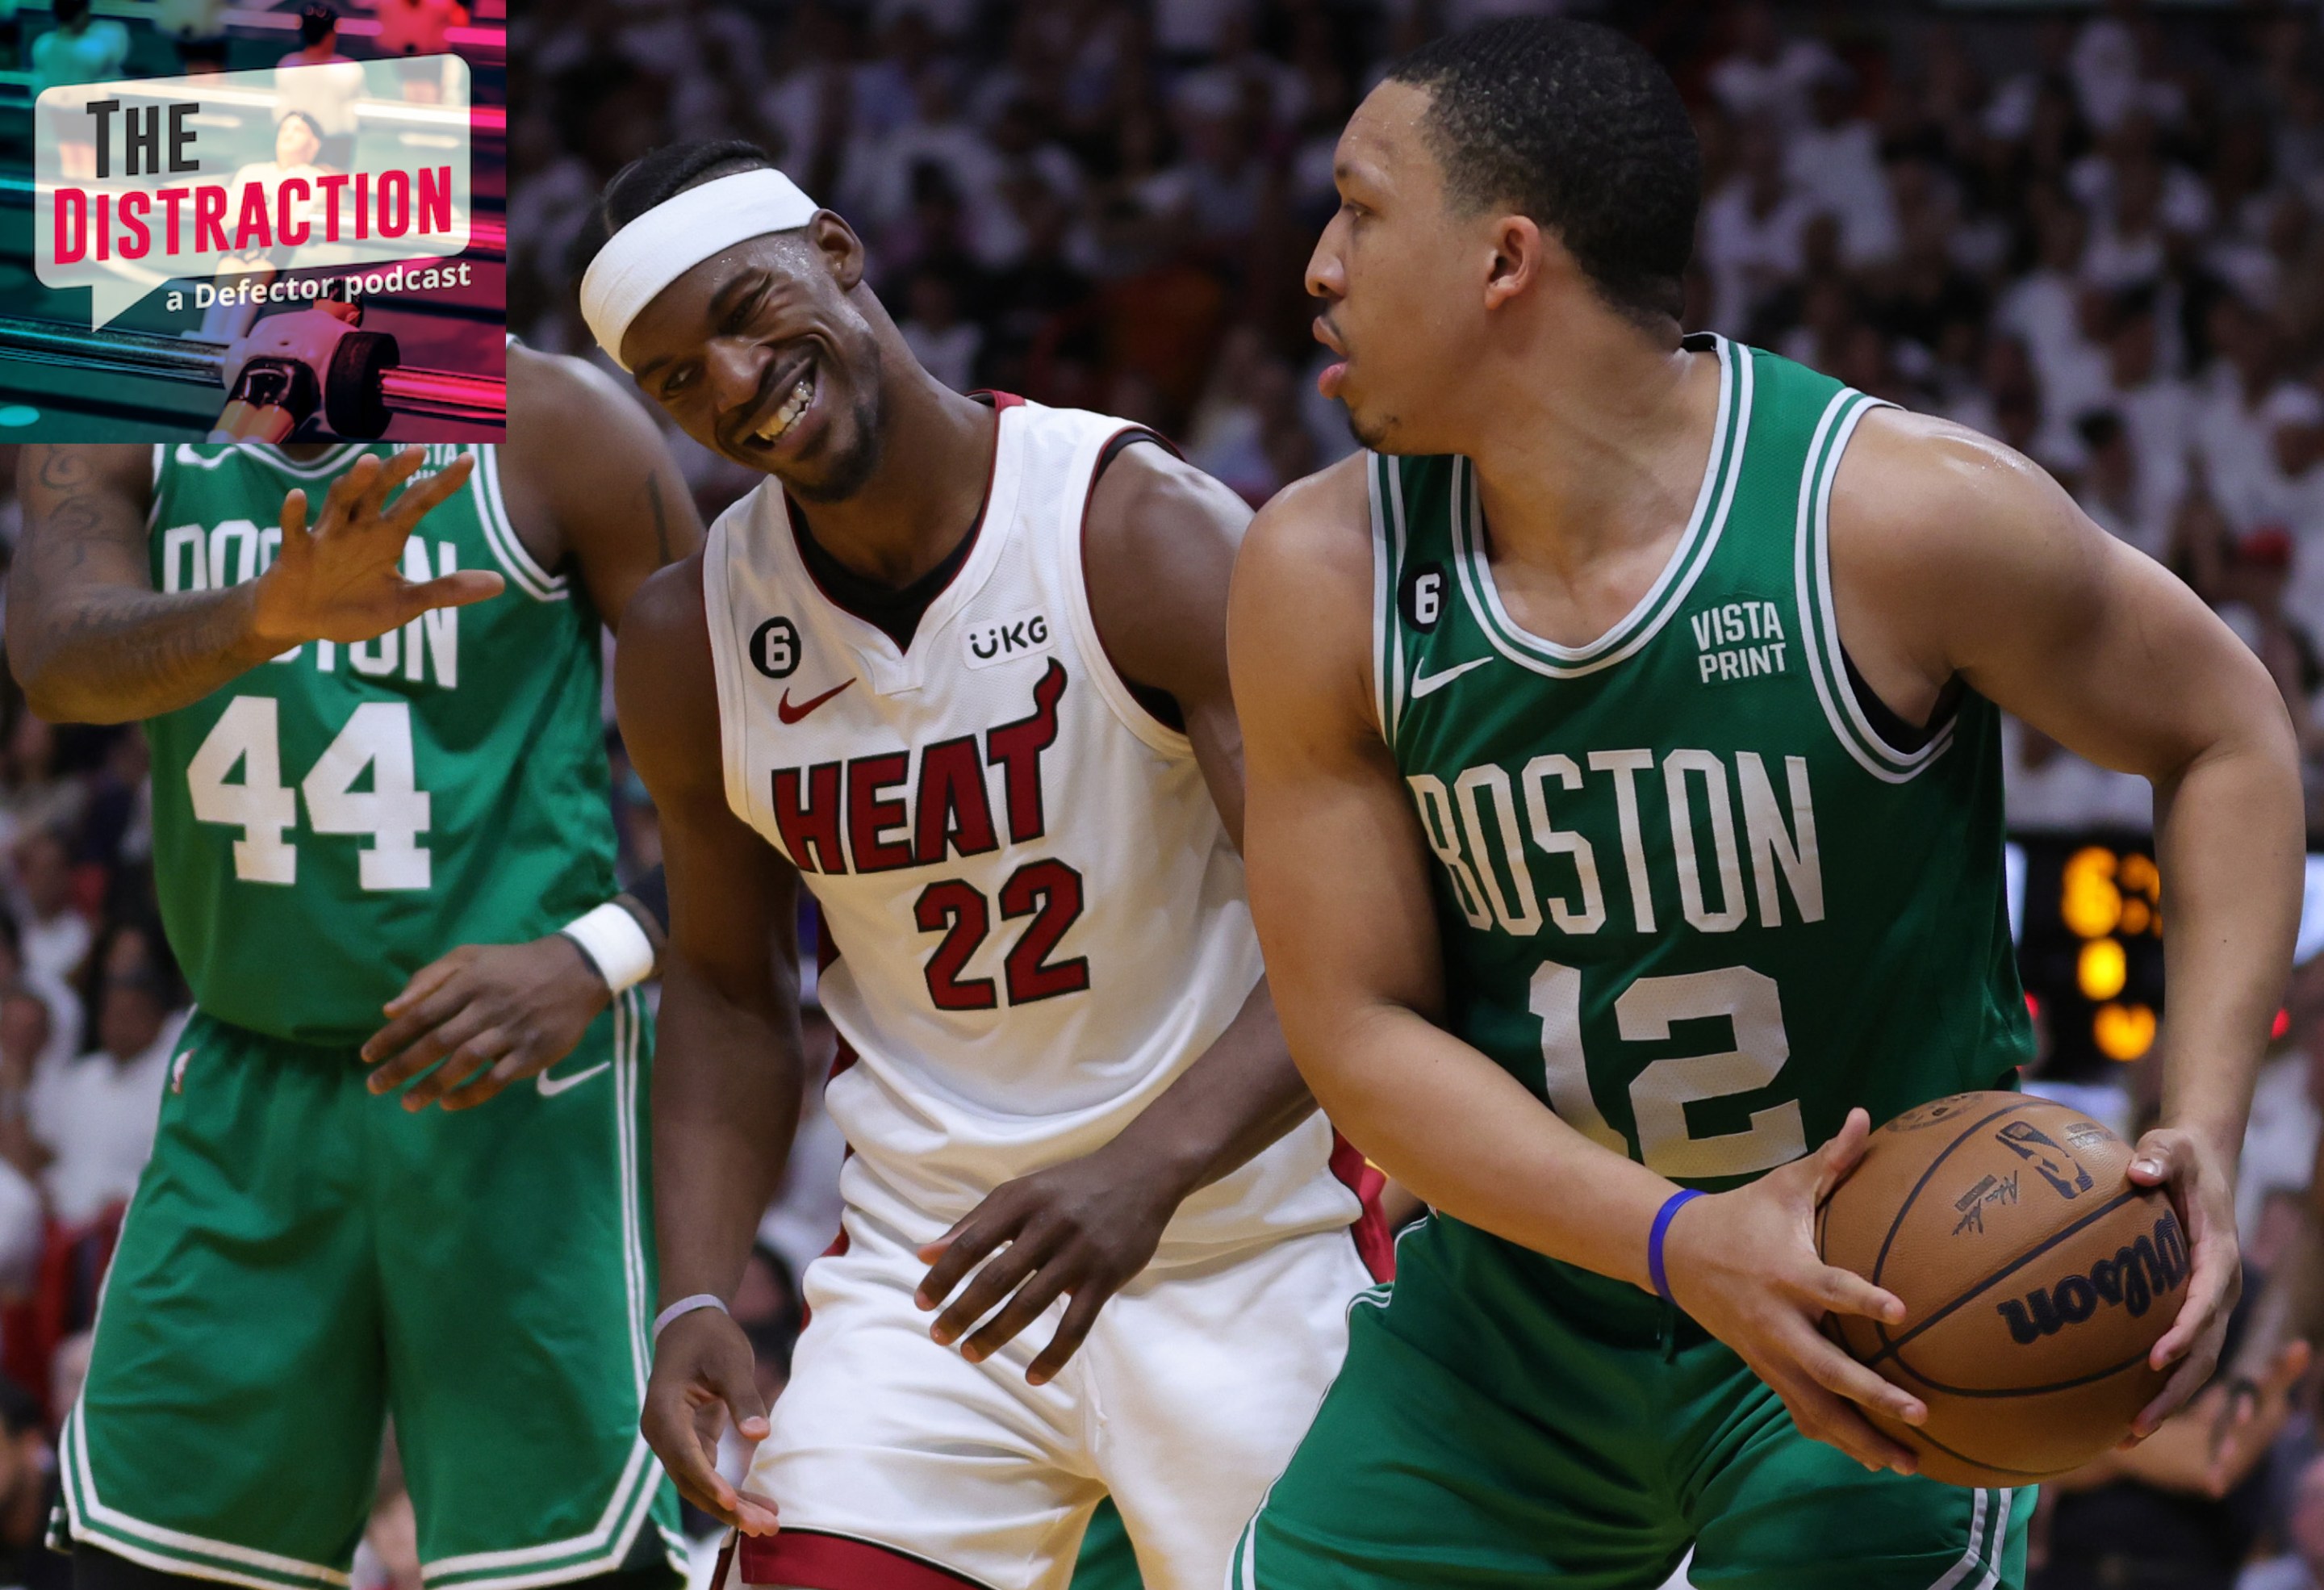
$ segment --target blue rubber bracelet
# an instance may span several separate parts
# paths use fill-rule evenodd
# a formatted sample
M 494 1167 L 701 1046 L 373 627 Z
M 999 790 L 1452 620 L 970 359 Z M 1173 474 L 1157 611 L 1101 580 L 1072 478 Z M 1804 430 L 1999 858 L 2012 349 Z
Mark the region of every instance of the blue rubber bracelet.
M 1663 1204 L 1654 1220 L 1649 1235 L 1647 1256 L 1650 1278 L 1655 1292 L 1666 1302 L 1674 1302 L 1667 1280 L 1665 1265 L 1664 1248 L 1667 1229 L 1677 1210 L 1690 1201 L 1704 1195 L 1698 1189 L 1683 1189 L 1674 1193 Z

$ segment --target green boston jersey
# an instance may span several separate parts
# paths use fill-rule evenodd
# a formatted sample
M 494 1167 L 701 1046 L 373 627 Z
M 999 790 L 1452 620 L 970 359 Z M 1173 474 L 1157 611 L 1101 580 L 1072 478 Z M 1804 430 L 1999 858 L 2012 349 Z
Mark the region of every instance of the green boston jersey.
M 468 487 L 431 511 L 406 544 L 403 572 L 416 581 L 456 569 L 493 569 L 507 581 L 502 595 L 469 607 L 437 612 L 364 644 L 309 642 L 253 670 L 196 703 L 151 722 L 156 883 L 166 927 L 200 1007 L 216 1018 L 263 1033 L 316 1045 L 356 1043 L 383 1024 L 382 1006 L 416 969 L 462 943 L 520 942 L 549 932 L 614 893 L 613 838 L 603 727 L 600 620 L 574 582 L 538 568 L 515 534 L 502 501 L 494 448 L 430 446 L 429 469 L 471 451 L 477 460 Z M 290 488 L 304 488 L 318 511 L 330 483 L 368 448 L 346 445 L 303 464 L 268 446 L 157 447 L 150 546 L 155 588 L 168 593 L 218 587 L 255 578 L 279 548 L 281 504 Z
M 1929 1097 L 2008 1082 L 2032 1046 L 2006 921 L 1997 709 L 1971 691 L 1923 744 L 1852 685 L 1831 606 L 1826 513 L 1835 464 L 1872 400 L 1787 360 L 1707 337 L 1688 345 L 1717 355 L 1722 374 L 1715 443 L 1691 521 L 1663 573 L 1628 616 L 1591 644 L 1562 647 L 1522 631 L 1497 596 L 1471 469 L 1459 458 L 1370 458 L 1376 551 L 1377 710 L 1431 850 L 1449 1030 L 1497 1060 L 1580 1132 L 1675 1180 L 1717 1190 L 1793 1160 L 1834 1133 L 1856 1105 L 1877 1123 Z

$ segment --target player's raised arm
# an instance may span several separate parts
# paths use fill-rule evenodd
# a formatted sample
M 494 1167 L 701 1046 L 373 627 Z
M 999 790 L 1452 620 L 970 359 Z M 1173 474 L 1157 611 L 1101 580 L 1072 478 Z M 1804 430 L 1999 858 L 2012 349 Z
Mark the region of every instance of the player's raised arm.
M 1649 1289 L 1648 1239 L 1656 1212 L 1676 1189 L 1665 1177 L 1591 1142 L 1542 1104 L 1509 1072 L 1441 1028 L 1444 994 L 1428 849 L 1371 706 L 1371 550 L 1361 456 L 1288 489 L 1259 514 L 1240 558 L 1230 617 L 1230 655 L 1247 753 L 1246 855 L 1252 906 L 1293 1056 L 1333 1123 L 1389 1175 L 1442 1212 L 1533 1250 Z M 1869 1403 L 1911 1423 L 1924 1417 L 1919 1402 L 1843 1356 L 1815 1328 L 1829 1308 L 1896 1319 L 1903 1308 L 1887 1292 L 1817 1261 L 1807 1233 L 1813 1200 L 1858 1153 L 1869 1123 L 1858 1110 L 1831 1144 L 1741 1188 L 1702 1199 L 1669 1228 L 1671 1280 L 1682 1307 L 1737 1351 L 1783 1398 L 1802 1428 L 1873 1466 L 1910 1467 L 1911 1455 L 1874 1430 L 1843 1399 Z
M 933 1262 L 917 1299 L 925 1309 L 946 1304 L 932 1329 L 936 1341 L 950 1343 L 988 1314 L 991 1319 L 962 1345 L 964 1354 L 981 1360 L 1032 1324 L 1056 1297 L 1072 1297 L 1057 1332 L 1027 1369 L 1035 1384 L 1053 1377 L 1079 1346 L 1105 1301 L 1150 1262 L 1171 1217 L 1187 1196 L 1235 1170 L 1307 1117 L 1314 1103 L 1292 1061 L 1264 978 L 1221 1036 L 1110 1142 L 1095 1152 L 1002 1185 L 922 1255 Z M 1139 445 L 1123 451 L 1097 480 L 1088 514 L 1084 555 L 1092 610 L 1109 659 L 1124 679 L 1182 719 L 1211 795 L 1231 836 L 1240 843 L 1244 804 L 1242 748 L 1226 659 L 1226 608 L 1236 552 L 1251 514 L 1227 487 L 1156 447 Z
M 292 490 L 281 508 L 280 553 L 258 578 L 224 589 L 162 594 L 153 590 L 147 544 L 153 453 L 148 446 L 26 446 L 18 468 L 25 525 L 9 586 L 7 642 L 10 661 L 34 711 L 51 721 L 121 722 L 153 716 L 189 704 L 251 668 L 309 640 L 364 641 L 396 628 L 430 609 L 480 601 L 500 592 L 499 575 L 463 570 L 425 582 L 406 581 L 400 571 L 407 537 L 428 511 L 463 485 L 473 466 L 466 459 L 408 486 L 426 455 L 410 448 L 386 463 L 367 456 L 335 481 L 312 524 L 306 493 Z
M 410 1086 L 401 1099 L 406 1110 L 471 1108 L 564 1059 L 619 989 L 650 975 L 661 958 L 667 909 L 659 870 L 564 930 L 522 944 L 459 946 L 416 972 L 385 1011 L 386 1022 L 364 1047 L 375 1093 Z M 690 494 L 658 429 L 634 401 L 584 360 L 540 353 L 517 345 L 510 347 L 511 430 L 499 458 L 500 480 L 529 550 L 544 568 L 572 567 L 608 627 L 617 627 L 631 597 L 654 571 L 699 550 L 703 532 Z
M 772 1508 L 736 1493 L 714 1469 L 715 1442 L 699 1436 L 696 1411 L 723 1402 L 748 1440 L 766 1434 L 765 1410 L 755 1392 L 750 1343 L 723 1308 L 739 1283 L 757 1225 L 779 1184 L 803 1095 L 796 980 L 796 874 L 732 811 L 725 800 L 713 665 L 696 557 L 654 576 L 632 601 L 617 658 L 615 693 L 626 744 L 659 810 L 671 911 L 652 1099 L 655 1205 L 662 1309 L 691 1299 L 718 1300 L 677 1315 L 660 1330 L 641 1428 L 682 1492 L 712 1514 L 753 1533 L 772 1531 Z
M 2239 1281 L 2233 1188 L 2256 1067 L 2287 979 L 2300 908 L 2304 831 L 2295 739 L 2280 695 L 2258 658 L 2177 578 L 2091 522 L 2043 470 L 2004 447 L 1943 421 L 1885 410 L 1870 415 L 1838 471 L 1831 512 L 1834 577 L 1843 642 L 1884 699 L 1923 707 L 1951 676 L 2098 763 L 2145 776 L 2154 785 L 2156 851 L 2170 901 L 2165 954 L 2170 993 L 2162 1123 L 2140 1142 L 2133 1179 L 2171 1185 L 2191 1234 L 2194 1271 L 2178 1322 L 2153 1349 L 2153 1363 L 2183 1366 L 2135 1428 L 2147 1434 L 2209 1376 Z
M 657 569 L 693 555 L 703 544 L 703 529 L 689 490 L 658 428 L 636 400 L 584 359 L 546 355 L 517 345 L 509 350 L 510 429 L 503 457 L 503 475 L 513 489 L 541 492 L 561 546 L 551 550 L 549 564 L 569 558 L 597 611 L 617 631 L 624 610 L 640 586 Z

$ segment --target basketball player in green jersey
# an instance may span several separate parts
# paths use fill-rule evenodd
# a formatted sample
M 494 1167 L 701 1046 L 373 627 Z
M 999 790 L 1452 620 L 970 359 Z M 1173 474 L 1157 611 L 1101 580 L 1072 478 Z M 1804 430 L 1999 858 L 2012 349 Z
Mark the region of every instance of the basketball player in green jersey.
M 1603 28 L 1531 20 L 1493 23 L 1424 48 L 1366 98 L 1337 150 L 1341 208 L 1309 263 L 1322 338 L 1345 357 L 1322 378 L 1371 451 L 1290 489 L 1262 512 L 1241 552 L 1230 623 L 1233 684 L 1247 740 L 1251 901 L 1294 1054 L 1339 1127 L 1435 1212 L 1402 1242 L 1394 1290 L 1356 1308 L 1346 1366 L 1237 1551 L 1239 1590 L 1359 1590 L 1388 1585 L 1655 1586 L 1692 1546 L 1696 1586 L 1974 1590 L 2021 1585 L 2030 1492 L 1941 1486 L 1862 1418 L 1858 1403 L 1915 1422 L 1924 1409 L 1839 1353 L 1817 1330 L 1827 1310 L 1899 1319 L 1896 1299 L 1815 1257 L 1812 1206 L 1859 1154 L 1870 1121 L 1958 1090 L 2006 1086 L 2031 1046 L 2005 917 L 1997 716 L 2006 708 L 2094 759 L 2151 777 L 2171 911 L 2163 1118 L 2136 1146 L 2134 1179 L 2167 1186 L 2191 1233 L 2192 1269 L 2153 1363 L 2179 1366 L 2135 1428 L 2148 1432 L 2210 1371 L 2239 1272 L 2230 1191 L 2255 1065 L 2286 977 L 2301 889 L 2301 804 L 2287 715 L 2259 663 L 2182 585 L 2094 526 L 2022 457 L 1956 427 L 1895 411 L 1783 359 L 1679 329 L 1700 161 L 1679 96 L 1644 51 Z
M 586 366 L 511 347 L 508 443 L 420 450 L 217 447 L 28 448 L 22 472 L 28 522 L 11 582 L 8 647 L 33 708 L 52 719 L 149 720 L 158 892 L 198 1006 L 177 1047 L 153 1156 L 131 1205 L 102 1305 L 87 1387 L 63 1433 L 58 1538 L 72 1544 L 78 1590 L 148 1590 L 189 1577 L 278 1590 L 344 1585 L 377 1482 L 383 1418 L 392 1416 L 431 1587 L 490 1590 L 582 1582 L 661 1590 L 683 1567 L 673 1493 L 637 1433 L 652 1287 L 642 1124 L 651 1031 L 631 983 L 651 965 L 653 920 L 616 902 L 602 704 L 601 630 L 650 571 L 698 545 L 699 529 L 676 467 L 636 405 Z

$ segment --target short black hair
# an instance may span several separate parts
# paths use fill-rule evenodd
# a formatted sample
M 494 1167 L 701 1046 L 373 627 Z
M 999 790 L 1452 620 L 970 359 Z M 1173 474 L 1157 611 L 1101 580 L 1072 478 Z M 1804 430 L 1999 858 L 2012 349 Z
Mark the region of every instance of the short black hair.
M 338 13 L 332 5 L 316 0 L 301 6 L 299 17 L 300 34 L 303 46 L 310 48 L 329 37 L 337 31 L 339 19 Z
M 773 159 L 760 146 L 748 141 L 729 139 L 680 142 L 658 148 L 622 167 L 605 183 L 577 239 L 570 263 L 576 278 L 620 228 L 682 191 L 704 180 L 774 166 Z
M 1645 48 L 1607 26 L 1563 19 L 1513 18 L 1487 23 L 1428 43 L 1391 68 L 1388 79 L 1427 89 L 1432 97 L 1425 125 L 1453 203 L 1471 212 L 1506 203 L 1555 234 L 1607 302 L 1646 322 L 1681 315 L 1700 199 L 1702 159 L 1692 120 L 1674 84 Z

